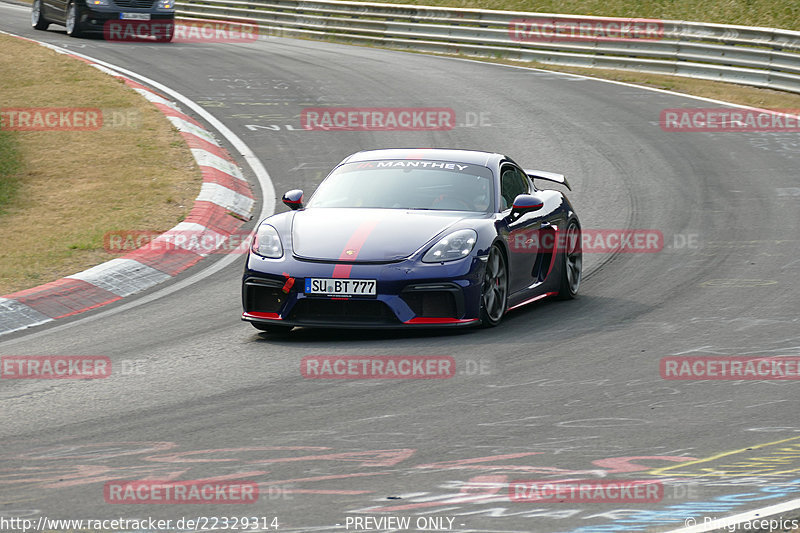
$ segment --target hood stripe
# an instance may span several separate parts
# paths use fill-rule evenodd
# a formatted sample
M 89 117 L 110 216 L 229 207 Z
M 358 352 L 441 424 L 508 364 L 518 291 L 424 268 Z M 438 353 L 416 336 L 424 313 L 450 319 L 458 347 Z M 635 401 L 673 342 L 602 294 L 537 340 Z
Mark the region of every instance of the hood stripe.
M 378 224 L 378 221 L 368 221 L 360 225 L 351 236 L 346 243 L 342 252 L 339 258 L 340 261 L 354 261 L 357 257 L 366 240 Z M 335 266 L 333 273 L 333 278 L 349 278 L 352 269 L 352 265 L 344 265 L 340 264 Z M 355 251 L 350 255 L 346 254 L 349 249 Z

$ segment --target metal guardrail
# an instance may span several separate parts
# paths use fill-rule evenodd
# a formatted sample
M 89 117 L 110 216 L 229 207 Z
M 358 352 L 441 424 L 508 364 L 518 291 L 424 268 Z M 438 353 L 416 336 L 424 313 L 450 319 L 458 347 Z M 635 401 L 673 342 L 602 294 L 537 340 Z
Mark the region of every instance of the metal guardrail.
M 548 38 L 517 32 L 520 22 L 533 21 L 537 24 L 549 22 L 565 27 L 574 27 L 587 22 L 611 26 L 616 21 L 636 23 L 643 20 L 454 8 L 328 0 L 191 0 L 178 2 L 177 16 L 186 19 L 211 19 L 225 21 L 256 21 L 262 33 L 279 36 L 315 38 L 333 38 L 350 42 L 422 51 L 540 62 L 545 64 L 622 69 L 722 81 L 800 93 L 800 31 L 680 21 L 649 21 L 658 26 L 657 38 L 635 36 L 629 39 L 575 38 L 567 40 Z

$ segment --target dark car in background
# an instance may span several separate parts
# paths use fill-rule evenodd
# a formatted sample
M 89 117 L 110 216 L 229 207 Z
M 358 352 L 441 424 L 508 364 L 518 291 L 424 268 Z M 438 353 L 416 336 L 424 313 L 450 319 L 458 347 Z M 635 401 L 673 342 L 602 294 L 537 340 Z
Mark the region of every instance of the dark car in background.
M 99 34 L 110 40 L 136 41 L 148 37 L 161 41 L 171 41 L 174 31 L 175 5 L 173 0 L 34 0 L 31 15 L 32 27 L 38 30 L 46 30 L 51 23 L 65 26 L 67 35 L 78 37 L 88 34 Z

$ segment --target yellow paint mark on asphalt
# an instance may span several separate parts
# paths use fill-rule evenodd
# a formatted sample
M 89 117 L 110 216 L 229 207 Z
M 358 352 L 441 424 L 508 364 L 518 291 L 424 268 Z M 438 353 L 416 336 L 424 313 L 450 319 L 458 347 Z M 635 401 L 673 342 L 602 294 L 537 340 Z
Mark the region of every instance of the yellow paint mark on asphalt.
M 710 457 L 650 470 L 647 474 L 690 477 L 709 476 L 723 476 L 728 477 L 739 476 L 780 475 L 800 472 L 800 436 L 748 447 L 715 455 Z M 756 451 L 764 450 L 755 457 L 741 457 L 725 461 L 720 461 L 724 458 Z M 693 466 L 715 463 L 713 466 L 693 468 Z

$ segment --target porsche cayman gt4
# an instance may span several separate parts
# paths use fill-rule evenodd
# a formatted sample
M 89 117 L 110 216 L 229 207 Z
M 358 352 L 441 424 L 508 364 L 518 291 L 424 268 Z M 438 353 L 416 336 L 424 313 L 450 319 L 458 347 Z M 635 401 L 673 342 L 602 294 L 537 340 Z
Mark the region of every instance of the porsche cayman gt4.
M 243 319 L 262 331 L 283 332 L 296 326 L 366 328 L 496 326 L 507 311 L 547 297 L 575 298 L 581 281 L 582 260 L 579 218 L 565 195 L 557 190 L 537 189 L 533 180 L 541 178 L 570 188 L 563 174 L 523 169 L 507 156 L 488 152 L 442 149 L 386 149 L 353 153 L 332 170 L 306 203 L 302 190 L 288 191 L 282 201 L 290 210 L 261 220 L 247 256 L 242 287 Z

